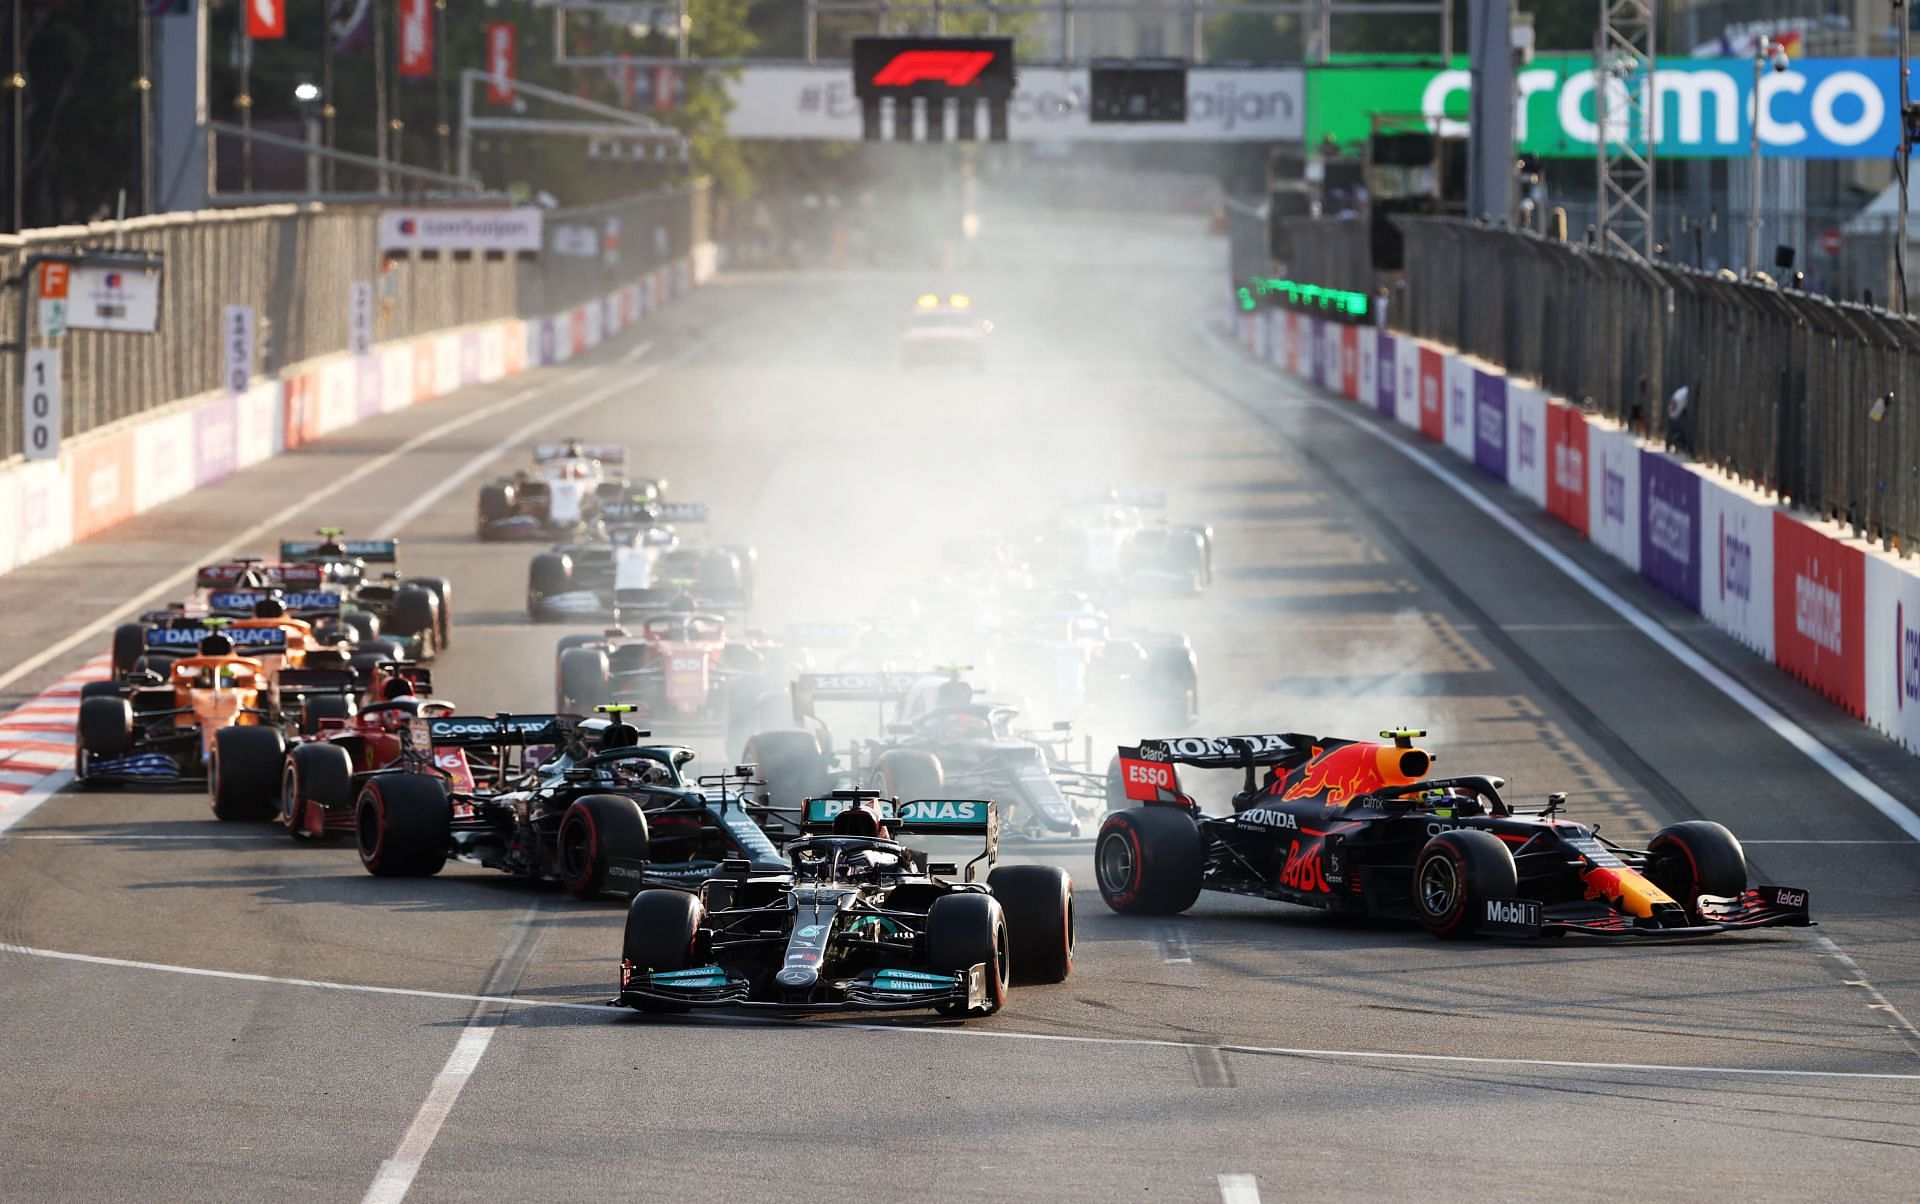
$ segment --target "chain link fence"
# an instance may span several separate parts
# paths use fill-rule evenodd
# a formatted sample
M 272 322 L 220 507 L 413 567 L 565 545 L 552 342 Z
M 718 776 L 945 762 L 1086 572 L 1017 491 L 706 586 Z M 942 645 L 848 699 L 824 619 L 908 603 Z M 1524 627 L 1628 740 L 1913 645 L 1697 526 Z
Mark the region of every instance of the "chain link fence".
M 549 212 L 544 219 L 546 250 L 535 260 L 463 254 L 381 256 L 378 206 L 283 205 L 161 216 L 0 236 L 0 337 L 15 353 L 0 372 L 0 464 L 21 452 L 22 380 L 20 345 L 61 348 L 66 437 L 222 387 L 225 363 L 220 331 L 226 305 L 248 305 L 256 313 L 256 372 L 270 376 L 290 364 L 347 349 L 351 283 L 376 282 L 376 340 L 399 339 L 477 322 L 542 315 L 587 301 L 684 256 L 707 238 L 708 193 L 704 183 L 578 210 Z M 159 329 L 151 334 L 72 330 L 52 340 L 37 335 L 34 308 L 35 282 L 27 278 L 28 261 L 36 254 L 72 250 L 104 251 L 122 250 L 163 256 Z M 599 244 L 592 254 L 558 254 L 556 243 L 561 227 L 594 226 Z M 609 218 L 617 222 L 617 250 L 606 245 Z
M 1652 263 L 1533 236 L 1443 219 L 1401 218 L 1406 250 L 1404 276 L 1394 279 L 1389 318 L 1395 328 L 1459 348 L 1627 425 L 1642 434 L 1905 553 L 1920 536 L 1920 321 L 1889 311 L 1667 263 Z M 1351 239 L 1325 231 L 1316 245 L 1353 267 Z

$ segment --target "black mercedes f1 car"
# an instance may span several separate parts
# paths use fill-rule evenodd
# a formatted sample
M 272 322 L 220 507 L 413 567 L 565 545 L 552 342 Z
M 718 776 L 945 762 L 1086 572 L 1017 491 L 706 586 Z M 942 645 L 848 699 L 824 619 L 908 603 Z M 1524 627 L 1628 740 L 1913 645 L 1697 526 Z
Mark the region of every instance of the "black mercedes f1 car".
M 1411 742 L 1423 732 L 1383 732 L 1381 743 L 1291 734 L 1149 740 L 1120 750 L 1110 785 L 1136 806 L 1109 814 L 1096 837 L 1097 885 L 1110 907 L 1124 914 L 1174 914 L 1188 909 L 1203 889 L 1266 898 L 1335 911 L 1418 922 L 1438 937 L 1580 935 L 1634 938 L 1693 937 L 1736 929 L 1810 924 L 1806 889 L 1749 885 L 1744 850 L 1731 832 L 1717 823 L 1697 819 L 1662 828 L 1643 849 L 1626 848 L 1600 836 L 1598 827 L 1560 817 L 1565 795 L 1552 795 L 1537 814 L 1519 815 L 1501 795 L 1502 779 L 1481 775 L 1429 779 L 1430 755 Z M 1175 766 L 1239 770 L 1245 776 L 1228 816 L 1208 816 L 1180 787 Z
M 1071 882 L 1063 869 L 1026 865 L 994 868 L 999 824 L 993 803 L 985 800 L 891 800 L 871 791 L 840 791 L 808 801 L 797 814 L 802 834 L 786 846 L 788 864 L 772 874 L 742 859 L 729 862 L 695 894 L 677 890 L 645 890 L 632 900 L 625 929 L 618 1004 L 649 1012 L 725 1007 L 811 1012 L 932 1008 L 952 1016 L 984 1016 L 1000 1010 L 1010 981 L 1059 982 L 1072 968 L 1074 925 Z M 894 836 L 981 836 L 985 847 L 959 877 L 955 864 L 932 863 Z M 975 878 L 981 861 L 990 869 L 983 883 Z

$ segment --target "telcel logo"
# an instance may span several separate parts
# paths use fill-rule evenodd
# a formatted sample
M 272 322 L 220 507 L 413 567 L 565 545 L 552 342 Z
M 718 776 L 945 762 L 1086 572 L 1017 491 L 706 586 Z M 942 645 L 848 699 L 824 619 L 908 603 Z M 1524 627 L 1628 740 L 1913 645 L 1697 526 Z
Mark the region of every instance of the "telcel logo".
M 1583 454 L 1580 449 L 1570 444 L 1561 444 L 1554 447 L 1553 462 L 1554 481 L 1557 488 L 1569 494 L 1578 495 L 1584 493 L 1586 477 Z
M 1603 472 L 1603 512 L 1606 519 L 1615 524 L 1624 524 L 1626 520 L 1626 484 L 1624 474 L 1616 471 L 1610 467 L 1604 467 Z
M 1843 652 L 1842 606 L 1840 594 L 1815 578 L 1796 573 L 1794 585 L 1794 617 L 1796 632 L 1837 656 Z M 1816 561 L 1811 567 L 1814 572 L 1819 572 Z

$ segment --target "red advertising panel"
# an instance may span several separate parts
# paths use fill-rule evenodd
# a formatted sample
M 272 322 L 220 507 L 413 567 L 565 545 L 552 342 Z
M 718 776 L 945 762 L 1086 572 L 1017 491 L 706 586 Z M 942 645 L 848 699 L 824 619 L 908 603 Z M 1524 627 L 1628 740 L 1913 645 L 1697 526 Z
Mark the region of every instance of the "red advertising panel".
M 1350 400 L 1357 399 L 1359 395 L 1359 357 L 1358 342 L 1359 328 L 1352 326 L 1343 326 L 1340 331 L 1339 381 L 1341 394 Z
M 1589 534 L 1588 501 L 1588 424 L 1577 408 L 1550 401 L 1547 411 L 1547 508 L 1552 515 L 1584 536 Z
M 399 72 L 402 77 L 415 79 L 430 78 L 434 73 L 433 21 L 431 0 L 399 0 Z
M 510 22 L 489 22 L 486 27 L 486 57 L 488 81 L 488 99 L 494 104 L 510 104 L 515 98 L 516 92 L 512 85 L 516 70 L 517 43 L 515 25 Z
M 1434 441 L 1443 441 L 1445 437 L 1444 384 L 1444 357 L 1436 350 L 1422 346 L 1419 352 L 1419 385 L 1420 425 L 1423 435 Z
M 246 25 L 248 36 L 255 40 L 266 40 L 283 39 L 286 35 L 286 17 L 285 0 L 246 0 Z
M 73 512 L 72 537 L 76 542 L 133 516 L 135 502 L 133 441 L 129 435 L 122 434 L 89 441 L 73 449 L 71 470 Z
M 1776 511 L 1774 525 L 1773 576 L 1775 656 L 1777 665 L 1859 718 L 1865 714 L 1865 560 L 1861 551 L 1831 538 L 1801 522 Z

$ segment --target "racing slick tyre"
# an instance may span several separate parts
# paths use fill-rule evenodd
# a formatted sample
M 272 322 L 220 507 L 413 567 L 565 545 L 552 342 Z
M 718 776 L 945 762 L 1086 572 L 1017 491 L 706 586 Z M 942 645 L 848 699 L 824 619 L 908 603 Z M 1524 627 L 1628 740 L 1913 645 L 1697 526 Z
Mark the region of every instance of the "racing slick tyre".
M 742 567 L 735 554 L 724 549 L 716 549 L 705 554 L 701 559 L 696 580 L 696 590 L 702 594 L 718 592 L 725 593 L 743 592 L 745 588 Z
M 208 771 L 208 788 L 214 816 L 225 822 L 273 819 L 278 811 L 281 772 L 286 753 L 285 740 L 280 730 L 267 726 L 223 726 L 214 733 Z
M 121 684 L 117 681 L 92 681 L 83 683 L 80 696 L 82 700 L 94 697 L 116 697 L 120 696 Z
M 749 738 L 743 748 L 742 763 L 757 765 L 760 778 L 766 783 L 769 804 L 776 807 L 797 809 L 806 798 L 824 794 L 829 788 L 828 763 L 814 734 L 803 730 L 759 732 Z
M 591 900 L 605 896 L 610 874 L 615 878 L 614 890 L 622 894 L 621 885 L 637 894 L 638 878 L 622 877 L 638 871 L 611 865 L 612 858 L 636 862 L 646 860 L 649 850 L 649 828 L 644 814 L 636 800 L 622 795 L 587 795 L 573 802 L 562 817 L 556 840 L 556 875 L 564 887 L 577 898 Z
M 116 627 L 112 640 L 112 657 L 111 672 L 116 676 L 130 672 L 138 659 L 144 654 L 146 629 L 142 624 L 126 623 Z
M 427 589 L 410 582 L 397 589 L 393 597 L 389 626 L 394 633 L 414 640 L 414 659 L 428 660 L 437 646 L 437 634 L 440 622 L 440 613 L 435 595 Z
M 742 545 L 729 545 L 726 549 L 733 556 L 737 566 L 741 589 L 751 598 L 756 586 L 757 566 L 757 550 L 750 546 Z
M 655 973 L 689 968 L 693 963 L 696 942 L 706 913 L 698 897 L 690 893 L 672 889 L 650 889 L 637 893 L 629 905 L 623 939 L 623 960 L 637 970 Z M 666 1003 L 642 1002 L 639 1010 L 650 1012 L 679 1012 L 687 1009 Z
M 1656 856 L 1648 868 L 1648 877 L 1683 907 L 1690 920 L 1700 923 L 1699 896 L 1733 897 L 1747 889 L 1748 869 L 1742 845 L 1730 830 L 1714 821 L 1694 820 L 1670 825 L 1657 832 L 1647 847 Z
M 306 839 L 310 835 L 303 830 L 303 816 L 308 802 L 318 803 L 326 812 L 346 814 L 353 803 L 353 766 L 348 752 L 337 744 L 321 742 L 294 746 L 286 758 L 281 787 L 281 823 L 294 839 Z
M 943 896 L 932 903 L 926 925 L 929 972 L 964 975 L 976 964 L 986 965 L 985 1000 L 980 1008 L 970 1008 L 963 1002 L 947 1002 L 936 1009 L 946 1015 L 972 1017 L 991 1015 L 1004 1005 L 1010 977 L 1011 953 L 1007 920 L 1001 905 L 991 894 L 968 892 Z
M 940 797 L 944 786 L 944 771 L 939 759 L 931 752 L 908 749 L 894 749 L 881 754 L 872 769 L 872 782 L 885 794 L 903 802 Z
M 357 688 L 364 690 L 370 686 L 376 666 L 381 662 L 392 658 L 386 651 L 357 651 L 349 657 L 349 667 L 354 676 Z
M 452 593 L 451 584 L 443 578 L 433 577 L 407 578 L 410 584 L 418 585 L 432 595 L 435 603 L 434 646 L 436 651 L 443 651 L 450 647 L 452 620 Z
M 605 652 L 597 648 L 577 648 L 563 650 L 558 664 L 559 694 L 556 707 L 560 712 L 591 715 L 593 707 L 610 701 L 608 657 Z
M 301 705 L 301 725 L 304 732 L 310 734 L 318 732 L 322 719 L 346 720 L 351 718 L 355 711 L 354 700 L 349 696 L 337 694 L 318 694 L 305 697 Z
M 512 486 L 503 483 L 492 483 L 482 487 L 478 496 L 479 536 L 483 541 L 495 538 L 490 531 L 488 524 L 514 516 L 516 510 Z
M 1466 938 L 1475 933 L 1483 904 L 1488 900 L 1513 898 L 1517 890 L 1517 871 L 1511 852 L 1497 836 L 1484 831 L 1458 830 L 1439 833 L 1428 841 L 1416 859 L 1412 882 L 1412 906 L 1416 919 L 1433 934 L 1444 939 Z
M 356 837 L 363 866 L 374 876 L 399 877 L 431 876 L 441 871 L 449 855 L 452 806 L 441 780 L 418 773 L 376 775 L 361 788 L 355 804 Z
M 1109 814 L 1098 832 L 1094 856 L 1097 884 L 1104 900 L 1116 913 L 1140 915 L 1171 915 L 1186 911 L 1198 897 L 1201 888 L 1206 846 L 1196 821 L 1182 810 L 1168 807 L 1137 807 Z
M 372 643 L 380 638 L 381 626 L 378 617 L 368 612 L 355 610 L 345 612 L 342 617 L 344 621 L 354 632 L 359 643 Z
M 76 778 L 84 783 L 90 782 L 85 768 L 91 760 L 107 760 L 128 755 L 132 739 L 132 707 L 124 697 L 82 697 L 77 722 Z
M 1004 911 L 1010 938 L 1011 972 L 1016 983 L 1055 983 L 1065 980 L 1072 971 L 1075 928 L 1071 878 L 1064 869 L 1052 866 L 1018 865 L 996 867 L 988 876 L 988 887 Z
M 548 552 L 535 555 L 529 564 L 528 589 L 528 607 L 530 615 L 538 621 L 542 616 L 540 604 L 543 599 L 570 592 L 572 588 L 572 562 L 565 554 Z
M 757 708 L 758 700 L 767 692 L 768 680 L 759 676 L 744 676 L 727 683 L 725 691 L 725 749 L 740 748 L 757 726 L 758 713 Z
M 1187 647 L 1169 644 L 1151 649 L 1146 677 L 1149 709 L 1159 720 L 1175 730 L 1183 730 L 1197 719 L 1197 667 L 1192 651 Z
M 1198 533 L 1189 531 L 1177 531 L 1169 534 L 1165 547 L 1163 562 L 1166 572 L 1191 579 L 1191 593 L 1198 594 L 1203 592 L 1210 578 L 1206 543 Z

